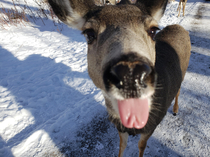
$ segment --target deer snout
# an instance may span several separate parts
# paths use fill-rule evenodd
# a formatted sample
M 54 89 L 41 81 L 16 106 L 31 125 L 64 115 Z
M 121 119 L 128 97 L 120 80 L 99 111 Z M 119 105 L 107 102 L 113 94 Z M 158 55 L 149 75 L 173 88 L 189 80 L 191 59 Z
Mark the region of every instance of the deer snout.
M 123 99 L 135 98 L 139 98 L 143 95 L 146 90 L 145 89 L 149 86 L 153 86 L 155 79 L 154 69 L 150 66 L 150 64 L 145 62 L 139 61 L 132 61 L 134 62 L 126 61 L 120 61 L 106 70 L 104 74 L 104 80 L 105 86 L 107 91 L 114 91 L 116 92 L 123 97 Z
M 123 63 L 119 63 L 115 66 L 111 68 L 110 73 L 110 82 L 118 88 L 129 88 L 135 90 L 135 88 L 140 88 L 140 87 L 144 88 L 147 86 L 145 82 L 145 81 L 147 77 L 151 72 L 151 67 L 150 69 L 149 65 L 140 63 L 127 63 L 121 62 Z

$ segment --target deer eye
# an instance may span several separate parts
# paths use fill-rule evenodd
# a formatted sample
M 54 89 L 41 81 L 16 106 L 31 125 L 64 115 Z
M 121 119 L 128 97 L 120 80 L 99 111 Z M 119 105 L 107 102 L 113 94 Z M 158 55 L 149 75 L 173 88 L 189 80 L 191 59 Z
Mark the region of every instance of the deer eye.
M 92 44 L 93 42 L 96 38 L 96 34 L 94 30 L 92 29 L 87 29 L 82 32 L 82 35 L 83 33 L 86 38 L 88 44 Z
M 152 39 L 153 41 L 155 36 L 156 35 L 158 30 L 161 30 L 157 27 L 151 27 L 148 32 L 149 35 Z

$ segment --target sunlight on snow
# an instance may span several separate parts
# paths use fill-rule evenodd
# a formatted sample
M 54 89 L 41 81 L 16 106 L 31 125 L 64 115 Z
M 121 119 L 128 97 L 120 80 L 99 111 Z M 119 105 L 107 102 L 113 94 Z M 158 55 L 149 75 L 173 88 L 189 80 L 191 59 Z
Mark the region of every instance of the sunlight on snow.
M 16 146 L 12 148 L 12 151 L 15 156 L 21 156 L 22 152 L 34 152 L 32 153 L 36 154 L 41 150 L 38 150 L 45 146 L 45 152 L 46 157 L 47 155 L 51 156 L 53 154 L 57 156 L 59 156 L 61 155 L 58 148 L 56 146 L 50 137 L 48 133 L 43 130 L 38 130 L 36 131 L 26 139 L 21 142 L 21 143 Z
M 0 97 L 5 98 L 3 97 L 7 96 L 6 99 L 1 99 L 0 106 L 0 110 L 4 110 L 5 114 L 4 115 L 0 115 L 0 136 L 2 137 L 4 141 L 7 141 L 11 139 L 17 134 L 19 133 L 23 130 L 30 125 L 33 125 L 35 122 L 35 120 L 31 113 L 27 110 L 23 108 L 16 102 L 14 96 L 5 88 L 1 86 L 0 87 Z M 9 100 L 8 98 L 9 96 Z

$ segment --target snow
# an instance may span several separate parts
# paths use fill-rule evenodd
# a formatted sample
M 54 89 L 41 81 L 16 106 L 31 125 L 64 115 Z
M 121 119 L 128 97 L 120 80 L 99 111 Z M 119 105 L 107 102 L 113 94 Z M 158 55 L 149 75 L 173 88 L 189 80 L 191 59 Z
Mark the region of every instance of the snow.
M 44 19 L 44 24 L 41 20 L 37 19 L 35 24 L 33 23 L 18 27 L 12 26 L 0 30 L 0 157 L 45 156 L 69 156 L 74 157 L 91 156 L 96 157 L 101 156 L 105 156 L 109 157 L 118 155 L 119 145 L 119 140 L 118 133 L 114 126 L 107 120 L 107 115 L 103 97 L 101 93 L 94 85 L 88 75 L 86 53 L 87 55 L 87 45 L 85 39 L 79 31 L 69 28 L 61 23 L 56 25 L 49 19 Z M 172 116 L 172 107 L 170 107 L 166 116 L 149 140 L 145 152 L 144 156 L 169 156 L 173 157 L 180 156 L 197 156 L 206 157 L 210 156 L 210 121 L 209 123 L 210 100 L 210 4 L 202 1 L 188 0 L 185 12 L 185 16 L 177 17 L 177 13 L 178 1 L 168 4 L 165 14 L 160 22 L 160 29 L 171 24 L 179 24 L 189 31 L 192 45 L 192 52 L 188 70 L 181 88 L 181 92 L 179 99 L 180 108 L 177 116 Z M 139 136 L 129 137 L 128 144 L 124 156 L 138 156 L 138 144 Z M 4 0 L 0 2 L 8 8 L 13 5 L 10 0 Z M 39 7 L 31 0 L 27 0 L 29 6 L 35 9 Z M 58 27 L 61 31 L 57 31 Z

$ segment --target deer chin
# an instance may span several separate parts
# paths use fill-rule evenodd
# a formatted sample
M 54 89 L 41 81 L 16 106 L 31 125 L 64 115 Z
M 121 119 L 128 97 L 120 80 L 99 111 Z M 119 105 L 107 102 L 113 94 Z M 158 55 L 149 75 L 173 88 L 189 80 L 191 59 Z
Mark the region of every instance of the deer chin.
M 121 121 L 123 125 L 127 128 L 134 128 L 139 129 L 143 128 L 146 124 L 148 120 L 149 114 L 149 103 L 150 103 L 148 98 L 141 99 L 137 98 L 129 98 L 131 99 L 119 100 L 118 101 L 118 108 L 120 116 Z

